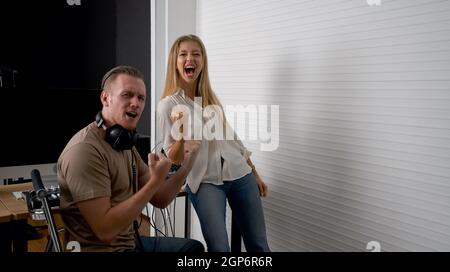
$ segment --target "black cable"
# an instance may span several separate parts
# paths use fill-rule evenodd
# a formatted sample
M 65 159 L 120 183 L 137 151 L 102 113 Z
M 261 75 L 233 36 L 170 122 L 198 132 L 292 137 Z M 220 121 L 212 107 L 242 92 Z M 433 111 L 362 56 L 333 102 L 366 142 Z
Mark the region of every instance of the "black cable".
M 140 219 L 138 224 L 138 228 L 140 228 L 142 224 L 143 218 L 141 214 Z
M 147 216 L 150 224 L 151 224 L 151 220 L 148 208 L 148 203 L 145 207 Z
M 137 174 L 135 158 L 133 150 L 131 150 L 132 160 L 132 180 L 133 196 L 137 191 Z M 139 233 L 139 228 L 140 224 L 138 224 L 137 220 L 134 220 L 133 223 L 133 227 L 134 229 L 137 242 L 138 248 L 139 251 L 143 252 L 144 246 L 143 248 L 143 243 L 141 237 Z
M 164 232 L 166 233 L 166 237 L 168 232 L 166 218 L 165 216 L 164 209 L 160 209 L 160 212 L 163 218 L 164 226 Z
M 166 217 L 164 211 L 164 209 L 160 209 L 163 219 L 165 234 L 160 230 L 156 227 L 156 225 L 155 210 L 153 209 L 152 215 L 151 217 L 149 216 L 150 225 L 154 228 L 155 231 L 160 233 L 165 236 L 168 236 L 168 230 Z M 169 208 L 166 208 L 169 219 L 169 226 L 172 233 L 172 236 L 175 237 L 175 232 L 174 228 L 175 224 L 175 217 L 174 215 L 174 220 L 173 227 L 170 217 L 170 213 Z M 167 178 L 172 174 L 176 172 L 180 167 L 180 166 L 172 164 L 171 168 L 169 171 L 169 175 Z M 157 150 L 158 146 L 164 143 L 162 142 L 164 141 L 159 141 L 153 148 L 150 152 Z M 162 155 L 167 156 L 163 148 L 161 148 L 161 151 L 157 153 L 159 153 L 164 154 Z M 174 205 L 174 210 L 173 214 L 175 214 L 175 207 Z M 175 199 L 175 205 L 176 203 L 176 197 Z M 147 213 L 148 215 L 148 211 L 147 209 Z M 153 219 L 153 224 L 152 222 Z
M 152 220 L 150 222 L 150 225 L 154 228 L 155 232 L 159 233 L 164 236 L 166 236 L 163 232 L 156 227 L 156 221 L 154 217 L 156 215 L 155 210 L 155 208 L 153 208 L 152 214 L 151 218 Z M 153 220 L 153 224 L 152 221 Z
M 169 228 L 171 232 L 173 237 L 175 236 L 174 231 L 174 229 L 172 225 L 170 213 L 170 209 L 168 208 L 166 208 L 168 217 L 169 221 L 168 219 L 169 224 Z
M 162 235 L 162 236 L 166 237 L 166 235 L 160 230 L 155 226 L 154 225 L 150 223 L 151 227 L 153 227 L 155 230 L 156 231 Z
M 173 211 L 173 216 L 174 214 L 173 219 L 173 225 L 176 226 L 176 202 L 177 198 L 176 196 L 174 200 Z M 175 237 L 175 232 L 173 232 L 173 237 Z
M 161 141 L 159 142 L 158 142 L 150 152 L 153 153 L 151 152 L 155 151 L 158 146 L 164 142 Z
M 155 211 L 155 207 L 153 207 L 152 212 L 151 221 L 153 222 L 152 227 L 153 225 L 156 232 L 158 229 L 156 227 Z
M 155 209 L 153 206 L 151 217 L 151 222 L 152 226 L 156 225 L 156 222 L 154 217 L 155 213 Z M 156 227 L 154 227 L 154 228 L 156 232 Z M 152 223 L 153 221 L 154 225 Z

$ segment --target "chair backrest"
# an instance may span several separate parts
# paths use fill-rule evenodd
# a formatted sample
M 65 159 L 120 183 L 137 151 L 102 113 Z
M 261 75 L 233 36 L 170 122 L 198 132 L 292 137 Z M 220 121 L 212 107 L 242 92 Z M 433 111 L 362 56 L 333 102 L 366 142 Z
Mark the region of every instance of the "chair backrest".
M 33 169 L 31 172 L 32 183 L 36 194 L 37 199 L 42 202 L 42 208 L 44 212 L 45 219 L 47 223 L 48 227 L 48 231 L 50 236 L 49 244 L 47 246 L 47 251 L 61 252 L 63 251 L 56 227 L 55 222 L 52 211 L 50 207 L 48 197 L 50 196 L 44 186 L 42 182 L 39 170 Z

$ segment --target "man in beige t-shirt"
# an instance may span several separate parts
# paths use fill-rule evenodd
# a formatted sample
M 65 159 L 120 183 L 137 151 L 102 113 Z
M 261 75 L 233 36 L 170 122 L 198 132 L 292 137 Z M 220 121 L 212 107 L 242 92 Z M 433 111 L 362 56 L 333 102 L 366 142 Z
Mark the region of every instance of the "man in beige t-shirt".
M 96 121 L 88 125 L 73 136 L 63 151 L 58 161 L 58 178 L 61 196 L 61 212 L 65 228 L 65 242 L 76 241 L 80 243 L 81 251 L 164 251 L 169 252 L 204 251 L 203 245 L 198 241 L 180 238 L 142 237 L 135 239 L 135 232 L 132 222 L 137 219 L 148 201 L 158 208 L 166 207 L 177 195 L 196 158 L 199 142 L 188 142 L 185 148 L 186 153 L 183 165 L 173 176 L 166 180 L 171 164 L 169 160 L 160 154 L 149 154 L 149 167 L 144 163 L 133 144 L 135 140 L 135 130 L 144 108 L 146 95 L 146 90 L 142 74 L 131 66 L 118 66 L 107 72 L 102 81 L 102 92 L 100 97 L 103 107 L 96 117 Z

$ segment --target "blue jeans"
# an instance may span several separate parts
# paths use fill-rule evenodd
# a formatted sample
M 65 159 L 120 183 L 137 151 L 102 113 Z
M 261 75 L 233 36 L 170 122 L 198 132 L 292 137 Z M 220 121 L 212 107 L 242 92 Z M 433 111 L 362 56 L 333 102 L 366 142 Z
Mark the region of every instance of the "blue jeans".
M 230 249 L 226 227 L 226 198 L 230 206 L 240 228 L 245 246 L 248 252 L 266 252 L 270 251 L 267 241 L 265 223 L 261 200 L 255 176 L 251 173 L 241 178 L 233 181 L 224 181 L 224 185 L 215 185 L 202 182 L 196 194 L 193 194 L 188 185 L 186 186 L 189 197 L 198 215 L 203 235 L 207 244 L 208 252 L 229 252 Z
M 204 252 L 204 247 L 202 243 L 198 241 L 191 239 L 180 238 L 174 237 L 155 237 L 141 236 L 142 243 L 143 247 L 143 252 Z M 138 249 L 138 244 L 136 241 L 136 246 Z M 140 251 L 139 249 L 135 251 Z

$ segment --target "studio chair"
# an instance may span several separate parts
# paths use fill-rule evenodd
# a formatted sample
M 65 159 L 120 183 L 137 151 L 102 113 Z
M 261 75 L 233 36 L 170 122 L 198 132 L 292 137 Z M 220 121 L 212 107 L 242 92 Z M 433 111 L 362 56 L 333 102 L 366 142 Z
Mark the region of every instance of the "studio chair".
M 42 209 L 48 226 L 49 240 L 46 247 L 46 251 L 59 252 L 63 252 L 62 248 L 61 243 L 59 239 L 58 233 L 53 215 L 53 213 L 49 204 L 49 198 L 50 196 L 45 188 L 43 184 L 39 170 L 35 169 L 31 171 L 32 184 L 36 194 L 36 199 L 42 203 Z

